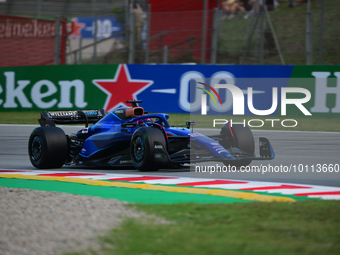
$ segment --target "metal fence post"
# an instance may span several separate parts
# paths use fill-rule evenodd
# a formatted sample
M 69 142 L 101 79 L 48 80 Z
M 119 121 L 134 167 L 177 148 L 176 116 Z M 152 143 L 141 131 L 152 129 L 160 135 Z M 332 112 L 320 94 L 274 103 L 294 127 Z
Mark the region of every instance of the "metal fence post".
M 280 47 L 279 42 L 277 38 L 276 33 L 274 29 L 273 25 L 271 21 L 271 19 L 266 6 L 264 6 L 265 14 L 266 12 L 268 22 L 272 35 L 274 39 L 275 45 L 277 49 L 281 62 L 282 65 L 286 65 L 285 64 L 282 53 Z
M 96 14 L 97 9 L 97 5 L 96 0 L 92 0 L 92 15 L 95 16 Z
M 130 5 L 129 0 L 125 0 L 125 29 L 128 29 L 129 21 Z
M 78 64 L 82 64 L 82 36 L 80 36 L 79 39 L 79 53 L 78 58 L 79 56 L 78 63 Z
M 203 14 L 202 25 L 202 37 L 201 54 L 201 64 L 204 64 L 205 62 L 205 56 L 206 38 L 206 27 L 207 9 L 207 0 L 203 0 L 204 2 Z
M 78 64 L 77 63 L 78 58 L 77 53 L 77 51 L 74 51 L 74 65 Z
M 151 8 L 149 3 L 147 6 L 146 16 L 147 14 L 146 21 L 146 29 L 147 29 L 146 33 L 145 50 L 145 64 L 147 64 L 149 59 L 149 45 L 150 29 Z
M 131 10 L 130 6 L 130 2 L 129 0 L 125 0 L 125 24 L 124 29 L 125 29 L 124 33 L 124 37 L 126 48 L 127 50 L 128 48 L 128 46 L 130 33 L 129 29 L 130 25 L 130 14 Z
M 130 15 L 130 22 L 129 20 L 130 25 L 130 29 L 129 44 L 129 64 L 134 64 L 135 46 L 135 37 L 136 31 L 135 33 L 136 25 L 136 17 L 135 12 L 131 12 Z
M 213 26 L 212 44 L 211 62 L 211 64 L 216 64 L 217 46 L 217 40 L 218 24 L 218 20 L 219 12 L 218 8 L 216 8 L 214 9 Z
M 313 63 L 313 39 L 312 34 L 313 30 L 313 12 L 307 12 L 306 25 L 306 64 L 308 65 L 312 65 Z
M 37 7 L 37 16 L 40 17 L 41 15 L 41 0 L 38 0 Z
M 323 30 L 324 20 L 324 0 L 321 0 L 320 17 L 320 24 L 319 41 L 319 57 L 318 64 L 321 65 L 322 65 L 323 61 L 323 36 L 324 28 Z
M 54 55 L 54 65 L 59 65 L 60 57 L 60 36 L 61 22 L 61 18 L 60 16 L 56 16 L 55 23 L 55 32 Z
M 265 19 L 264 15 L 265 15 L 264 11 L 264 7 L 262 5 L 260 9 L 261 21 L 261 28 L 260 45 L 260 65 L 263 65 L 264 53 L 264 40 L 265 24 Z
M 93 58 L 93 64 L 96 64 L 97 60 L 97 41 L 98 25 L 98 21 L 97 10 L 95 11 L 94 28 L 94 41 Z
M 163 64 L 167 64 L 168 60 L 168 46 L 164 46 L 163 51 Z

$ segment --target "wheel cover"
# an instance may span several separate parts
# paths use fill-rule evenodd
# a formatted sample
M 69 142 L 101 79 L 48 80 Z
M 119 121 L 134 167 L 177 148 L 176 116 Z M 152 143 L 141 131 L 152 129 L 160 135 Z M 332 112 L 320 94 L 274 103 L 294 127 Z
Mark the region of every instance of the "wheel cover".
M 142 138 L 142 137 L 139 136 L 135 141 L 133 150 L 133 154 L 135 159 L 138 163 L 142 161 L 145 155 L 145 144 Z
M 42 150 L 42 145 L 41 138 L 39 136 L 35 136 L 33 140 L 32 139 L 31 148 L 31 155 L 33 159 L 33 160 L 37 161 L 41 158 Z

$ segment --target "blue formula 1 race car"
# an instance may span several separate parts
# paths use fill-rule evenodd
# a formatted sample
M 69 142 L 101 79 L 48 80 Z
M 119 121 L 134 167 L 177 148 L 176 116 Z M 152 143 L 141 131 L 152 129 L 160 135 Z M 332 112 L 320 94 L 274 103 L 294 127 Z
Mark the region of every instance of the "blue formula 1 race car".
M 155 171 L 161 168 L 170 168 L 179 167 L 187 163 L 194 163 L 210 161 L 217 161 L 236 167 L 249 165 L 252 160 L 266 160 L 274 158 L 274 152 L 267 138 L 260 138 L 260 157 L 255 157 L 255 145 L 253 135 L 249 128 L 239 124 L 232 125 L 228 123 L 224 124 L 219 134 L 206 136 L 193 130 L 193 121 L 181 126 L 170 126 L 168 122 L 169 115 L 165 114 L 146 114 L 143 108 L 138 106 L 143 101 L 126 101 L 133 107 L 121 107 L 107 114 L 102 110 L 54 111 L 43 111 L 39 120 L 41 127 L 35 128 L 31 134 L 28 146 L 29 157 L 32 164 L 37 168 L 43 169 L 50 168 L 59 168 L 65 165 L 83 165 L 103 167 L 114 166 L 126 166 L 130 165 L 141 171 Z M 86 124 L 84 128 L 70 135 L 65 135 L 64 131 L 54 124 L 82 124 Z M 94 123 L 90 128 L 88 123 Z

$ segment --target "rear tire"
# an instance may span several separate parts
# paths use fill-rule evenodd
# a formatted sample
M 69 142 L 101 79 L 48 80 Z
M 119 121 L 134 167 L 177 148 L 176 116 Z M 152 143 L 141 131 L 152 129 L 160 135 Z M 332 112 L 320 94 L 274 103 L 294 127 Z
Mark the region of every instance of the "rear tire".
M 227 144 L 240 149 L 241 150 L 246 152 L 252 155 L 254 155 L 255 149 L 255 144 L 252 132 L 251 131 L 248 126 L 244 126 L 241 124 L 234 124 L 230 128 L 229 123 L 225 123 L 227 124 L 224 124 L 221 130 L 221 135 L 224 136 L 222 141 L 229 141 L 226 143 L 221 142 L 221 145 L 227 149 Z M 238 167 L 245 166 L 249 165 L 252 161 L 251 159 L 247 159 L 243 160 L 227 161 L 222 162 L 227 166 L 229 165 Z
M 40 169 L 55 168 L 59 168 L 63 166 L 67 158 L 69 150 L 68 141 L 66 136 L 63 130 L 59 128 L 55 127 L 39 127 L 34 129 L 29 139 L 28 148 L 29 157 L 31 162 L 33 166 Z
M 166 145 L 166 141 L 162 131 L 156 128 L 148 127 L 143 127 L 136 130 L 131 139 L 130 148 L 130 156 L 134 167 L 140 171 L 156 171 L 161 167 L 161 163 L 155 161 L 155 150 L 154 145 L 156 140 L 160 142 L 165 146 Z

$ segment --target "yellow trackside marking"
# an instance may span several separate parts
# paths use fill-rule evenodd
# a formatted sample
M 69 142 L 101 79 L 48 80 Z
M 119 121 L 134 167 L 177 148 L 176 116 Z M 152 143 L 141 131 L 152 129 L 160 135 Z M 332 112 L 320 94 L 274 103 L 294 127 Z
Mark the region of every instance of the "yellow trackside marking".
M 59 181 L 63 179 L 64 178 L 66 177 L 53 177 L 45 176 L 44 180 L 55 181 Z M 39 180 L 38 178 L 37 180 Z
M 20 179 L 35 180 L 41 180 L 41 177 L 45 178 L 42 180 L 56 181 L 60 181 L 61 179 L 65 179 L 65 177 L 56 177 L 44 176 L 30 175 L 12 174 L 0 174 L 0 178 L 16 178 Z
M 148 190 L 153 190 L 169 192 L 189 193 L 194 194 L 203 194 L 217 196 L 228 197 L 255 201 L 266 202 L 296 202 L 296 200 L 292 198 L 287 197 L 283 197 L 268 195 L 264 195 L 253 193 L 238 191 L 232 191 L 220 189 L 193 188 L 185 187 L 179 187 L 159 185 L 146 184 L 134 183 L 116 182 L 95 180 L 91 179 L 76 178 L 58 177 L 42 176 L 32 175 L 10 174 L 0 174 L 0 178 L 14 178 L 32 180 L 39 180 L 58 181 L 65 182 L 76 183 L 95 186 L 100 186 L 115 187 L 128 188 Z
M 256 195 L 257 194 L 249 193 L 242 193 L 240 194 L 235 194 L 236 197 L 240 199 L 247 199 L 248 197 Z
M 208 192 L 210 193 L 209 194 L 213 195 L 217 195 L 221 193 L 221 194 L 225 194 L 223 192 L 226 190 L 212 190 Z
M 179 187 L 167 186 L 155 185 L 151 185 L 148 187 L 143 189 L 152 190 L 164 191 L 173 192 L 180 192 L 186 188 Z
M 42 176 L 28 175 L 23 175 L 23 177 L 15 177 L 18 178 L 22 179 L 35 180 L 41 180 L 41 178 Z M 44 180 L 54 180 L 59 181 L 64 177 L 59 178 L 61 177 L 53 177 L 47 176 L 43 176 L 44 177 Z
M 152 185 L 149 184 L 134 184 L 137 185 L 133 188 L 140 189 L 146 189 Z
M 117 184 L 113 186 L 115 186 L 115 187 L 130 188 L 138 188 L 136 187 L 140 185 L 141 184 L 129 183 L 122 183 L 116 182 L 118 183 L 113 182 L 109 182 L 107 183 Z
M 186 193 L 201 194 L 206 194 L 210 191 L 208 189 L 194 188 L 187 188 L 183 191 Z
M 127 188 L 131 188 L 133 187 L 129 184 L 131 183 L 122 183 L 116 182 L 118 183 L 112 182 L 105 182 L 105 186 L 118 187 Z
M 74 178 L 66 178 L 59 180 L 65 182 L 79 183 L 84 184 L 97 186 L 98 184 L 98 187 L 101 183 L 101 181 L 99 181 L 91 179 Z
M 0 174 L 0 178 L 20 178 L 25 175 L 17 174 Z

